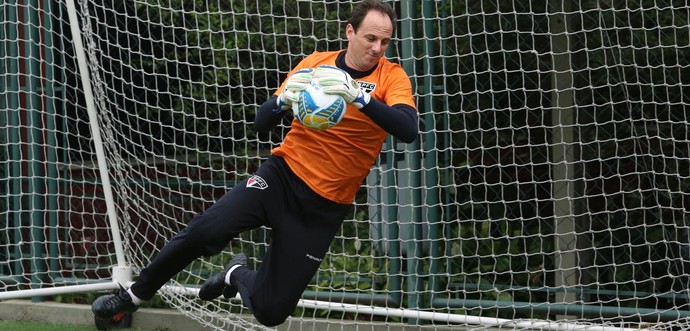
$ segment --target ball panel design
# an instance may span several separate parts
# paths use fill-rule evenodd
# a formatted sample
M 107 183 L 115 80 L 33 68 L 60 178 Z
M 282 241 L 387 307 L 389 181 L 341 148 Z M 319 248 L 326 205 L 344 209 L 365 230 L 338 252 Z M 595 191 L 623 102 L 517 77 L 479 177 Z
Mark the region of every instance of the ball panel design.
M 311 83 L 302 93 L 301 101 L 297 104 L 295 115 L 300 122 L 306 126 L 319 130 L 325 130 L 334 126 L 340 122 L 344 116 L 346 108 L 346 103 L 343 98 L 337 95 L 326 94 L 316 83 Z

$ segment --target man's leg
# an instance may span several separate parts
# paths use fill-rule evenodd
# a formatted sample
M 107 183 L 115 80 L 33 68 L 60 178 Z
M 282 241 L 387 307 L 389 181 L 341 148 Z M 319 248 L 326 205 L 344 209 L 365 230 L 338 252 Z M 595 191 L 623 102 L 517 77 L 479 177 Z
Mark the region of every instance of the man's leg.
M 259 322 L 267 326 L 274 326 L 282 323 L 294 310 L 305 288 L 309 284 L 326 254 L 334 237 L 353 206 L 334 203 L 319 196 L 308 188 L 304 183 L 295 178 L 286 186 L 289 190 L 284 197 L 286 201 L 283 209 L 275 208 L 268 211 L 272 235 L 272 242 L 258 269 L 254 271 L 244 266 L 239 267 L 231 273 L 231 284 L 237 288 L 245 304 L 252 312 Z
M 237 288 L 246 306 L 250 309 L 257 320 L 265 326 L 275 326 L 281 324 L 294 310 L 304 290 L 308 285 L 319 267 L 340 225 L 315 228 L 295 228 L 295 233 L 273 233 L 273 240 L 259 268 L 255 271 L 245 267 L 240 267 L 233 271 L 231 277 L 231 284 Z
M 97 317 L 108 318 L 120 312 L 134 312 L 141 301 L 150 300 L 163 285 L 198 257 L 218 254 L 239 233 L 263 225 L 265 217 L 261 207 L 260 197 L 261 193 L 253 190 L 246 192 L 240 193 L 247 184 L 245 180 L 232 189 L 202 214 L 197 215 L 188 226 L 170 240 L 153 259 L 147 267 L 142 270 L 138 278 L 128 291 L 122 290 L 116 293 L 99 297 L 92 304 L 92 310 Z
M 233 188 L 205 212 L 196 216 L 188 226 L 170 240 L 153 259 L 148 266 L 141 271 L 138 278 L 131 288 L 133 294 L 143 300 L 150 300 L 161 287 L 193 261 L 202 256 L 210 256 L 220 253 L 237 234 L 243 231 L 261 226 L 263 216 L 259 209 L 252 208 L 252 203 L 256 204 L 255 200 L 249 195 L 238 194 L 240 190 Z

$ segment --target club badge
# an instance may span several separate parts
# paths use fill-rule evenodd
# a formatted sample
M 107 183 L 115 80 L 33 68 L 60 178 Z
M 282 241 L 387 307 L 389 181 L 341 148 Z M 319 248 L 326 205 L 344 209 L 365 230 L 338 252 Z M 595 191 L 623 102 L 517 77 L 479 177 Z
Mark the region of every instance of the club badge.
M 257 175 L 253 175 L 247 180 L 246 187 L 249 188 L 255 188 L 263 190 L 264 189 L 268 187 L 268 185 L 266 181 L 261 177 Z

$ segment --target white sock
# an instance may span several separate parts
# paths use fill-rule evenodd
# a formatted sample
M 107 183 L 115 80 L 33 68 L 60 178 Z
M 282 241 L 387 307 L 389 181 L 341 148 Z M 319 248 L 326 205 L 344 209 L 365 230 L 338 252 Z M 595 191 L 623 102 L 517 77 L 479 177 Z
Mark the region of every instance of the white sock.
M 127 291 L 131 298 L 133 303 L 136 305 L 140 305 L 142 302 L 142 300 L 134 295 L 132 292 L 131 288 L 127 290 Z
M 237 264 L 233 266 L 232 266 L 227 273 L 224 280 L 225 284 L 230 285 L 232 285 L 230 281 L 230 277 L 232 272 L 236 269 L 241 266 L 241 264 Z

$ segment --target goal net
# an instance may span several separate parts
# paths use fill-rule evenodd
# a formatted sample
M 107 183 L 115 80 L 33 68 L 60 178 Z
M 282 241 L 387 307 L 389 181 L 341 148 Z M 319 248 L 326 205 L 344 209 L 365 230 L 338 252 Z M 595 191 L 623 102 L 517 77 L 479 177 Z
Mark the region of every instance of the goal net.
M 355 199 L 354 207 L 288 324 L 298 329 L 317 319 L 334 327 L 409 324 L 451 328 L 489 326 L 511 329 L 590 329 L 663 328 L 690 319 L 690 230 L 686 204 L 690 202 L 690 92 L 690 6 L 684 1 L 507 1 L 391 1 L 400 17 L 396 35 L 387 54 L 410 74 L 416 96 L 421 132 L 415 144 L 403 144 L 390 137 Z M 133 279 L 175 233 L 261 164 L 290 128 L 289 118 L 264 137 L 252 130 L 256 108 L 273 93 L 290 69 L 309 53 L 346 48 L 345 25 L 354 3 L 341 1 L 79 0 L 75 1 L 6 0 L 0 6 L 0 269 L 0 299 L 32 297 L 42 301 L 66 293 L 107 291 Z M 244 252 L 258 265 L 270 242 L 271 229 L 264 228 L 241 235 L 220 255 L 195 261 L 163 288 L 153 301 L 174 308 L 216 330 L 260 328 L 239 300 L 199 301 L 195 295 L 199 285 L 223 267 L 235 253 Z

